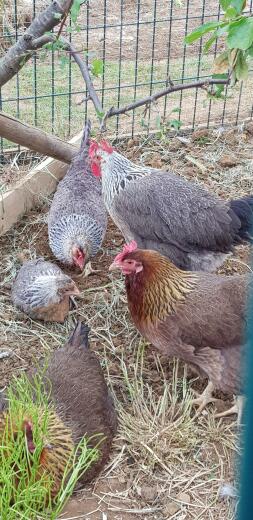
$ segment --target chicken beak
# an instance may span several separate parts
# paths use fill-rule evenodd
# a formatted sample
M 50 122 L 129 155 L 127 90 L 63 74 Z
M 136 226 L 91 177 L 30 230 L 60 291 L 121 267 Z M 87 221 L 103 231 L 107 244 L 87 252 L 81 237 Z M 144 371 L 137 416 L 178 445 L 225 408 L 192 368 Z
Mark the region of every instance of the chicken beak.
M 110 271 L 115 271 L 120 269 L 120 267 L 117 263 L 113 262 L 109 267 L 109 271 L 112 272 Z

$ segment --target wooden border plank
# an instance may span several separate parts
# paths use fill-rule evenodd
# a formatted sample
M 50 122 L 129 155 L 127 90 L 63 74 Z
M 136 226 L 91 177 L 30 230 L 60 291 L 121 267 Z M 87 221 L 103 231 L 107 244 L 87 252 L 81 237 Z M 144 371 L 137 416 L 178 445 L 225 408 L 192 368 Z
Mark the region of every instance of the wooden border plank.
M 18 183 L 11 189 L 0 195 L 0 236 L 8 231 L 18 220 L 21 217 L 39 201 L 51 194 L 55 189 L 59 181 L 65 174 L 69 166 L 69 165 L 54 159 L 48 158 L 34 168 Z M 72 138 L 69 143 L 74 145 L 79 143 L 83 132 L 81 132 Z

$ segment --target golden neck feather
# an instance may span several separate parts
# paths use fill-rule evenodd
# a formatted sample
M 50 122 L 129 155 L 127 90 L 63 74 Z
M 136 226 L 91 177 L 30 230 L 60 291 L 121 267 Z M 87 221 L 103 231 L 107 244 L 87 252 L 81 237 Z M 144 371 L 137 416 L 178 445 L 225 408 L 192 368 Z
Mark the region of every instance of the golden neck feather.
M 130 311 L 134 319 L 144 321 L 150 325 L 154 325 L 163 320 L 169 315 L 174 313 L 179 303 L 184 303 L 187 294 L 193 290 L 197 279 L 197 274 L 180 270 L 166 258 L 154 252 L 151 259 L 151 252 L 145 251 L 143 266 L 143 271 L 133 276 L 127 277 L 126 284 Z

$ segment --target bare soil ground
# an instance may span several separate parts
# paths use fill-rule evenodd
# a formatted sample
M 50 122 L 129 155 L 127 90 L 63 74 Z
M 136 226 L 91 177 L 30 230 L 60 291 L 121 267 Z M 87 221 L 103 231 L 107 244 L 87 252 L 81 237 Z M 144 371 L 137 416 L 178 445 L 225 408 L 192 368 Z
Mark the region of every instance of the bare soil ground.
M 91 328 L 90 342 L 100 359 L 106 377 L 114 396 L 119 418 L 119 427 L 110 462 L 104 471 L 90 487 L 72 498 L 65 510 L 64 519 L 120 520 L 135 519 L 230 520 L 234 518 L 234 500 L 220 498 L 220 490 L 224 482 L 233 482 L 238 450 L 237 428 L 233 418 L 218 421 L 214 419 L 214 409 L 212 405 L 197 419 L 193 419 L 194 411 L 190 402 L 192 389 L 202 389 L 205 383 L 197 379 L 181 364 L 161 358 L 152 347 L 144 342 L 134 328 L 129 317 L 122 279 L 108 274 L 108 266 L 123 244 L 123 237 L 110 221 L 102 251 L 94 258 L 93 267 L 101 272 L 85 279 L 71 272 L 81 291 L 78 307 L 63 325 L 36 323 L 12 307 L 10 299 L 10 284 L 18 269 L 20 252 L 32 257 L 43 255 L 54 261 L 48 246 L 46 216 L 49 200 L 43 205 L 32 211 L 7 234 L 0 238 L 1 256 L 0 277 L 0 354 L 6 353 L 6 357 L 0 356 L 0 390 L 6 386 L 13 375 L 25 370 L 34 362 L 62 345 L 72 329 L 76 318 L 88 322 Z M 197 131 L 193 134 L 161 140 L 136 139 L 125 141 L 120 149 L 131 159 L 173 171 L 190 179 L 204 184 L 212 191 L 225 198 L 242 196 L 253 192 L 253 125 L 224 132 Z M 249 272 L 249 252 L 247 247 L 239 247 L 221 270 L 227 274 Z M 223 409 L 230 404 L 219 400 L 214 406 Z M 217 395 L 228 401 L 232 397 Z

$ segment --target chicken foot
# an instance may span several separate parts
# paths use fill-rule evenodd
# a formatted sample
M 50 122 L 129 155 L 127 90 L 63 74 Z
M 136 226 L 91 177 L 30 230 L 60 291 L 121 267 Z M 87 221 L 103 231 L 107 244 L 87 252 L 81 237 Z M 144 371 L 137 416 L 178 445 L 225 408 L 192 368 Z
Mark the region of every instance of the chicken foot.
M 95 274 L 101 272 L 101 270 L 94 270 L 91 265 L 91 264 L 90 260 L 85 266 L 84 270 L 83 271 L 79 276 L 81 277 L 85 277 L 85 278 L 89 276 L 90 275 Z
M 212 394 L 215 388 L 213 384 L 210 380 L 209 382 L 202 394 L 198 394 L 197 392 L 193 392 L 199 396 L 191 401 L 193 405 L 199 405 L 195 417 L 199 415 L 203 410 L 206 406 L 208 404 L 212 402 L 218 401 L 218 399 L 214 398 Z
M 227 410 L 226 410 L 223 412 L 215 414 L 215 418 L 219 418 L 226 417 L 233 414 L 237 414 L 237 425 L 239 426 L 241 425 L 244 403 L 244 396 L 240 395 L 236 397 L 235 402 L 233 406 Z

